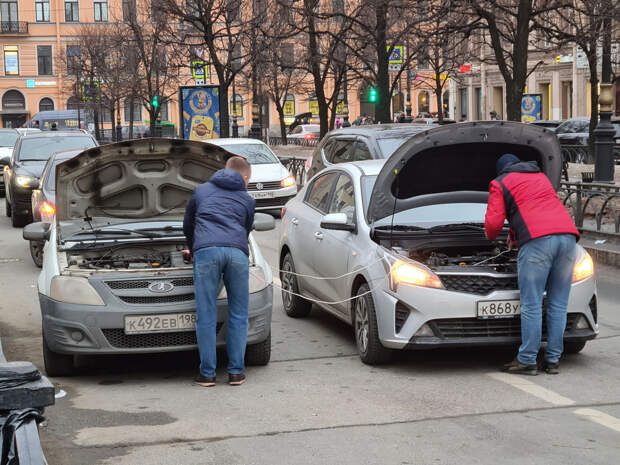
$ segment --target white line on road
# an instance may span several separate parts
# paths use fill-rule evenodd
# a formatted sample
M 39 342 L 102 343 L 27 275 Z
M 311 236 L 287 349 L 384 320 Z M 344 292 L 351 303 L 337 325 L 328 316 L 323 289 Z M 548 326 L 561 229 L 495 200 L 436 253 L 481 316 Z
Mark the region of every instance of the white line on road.
M 586 408 L 574 410 L 574 413 L 578 415 L 583 416 L 594 422 L 613 430 L 620 433 L 620 419 L 604 413 L 598 410 Z
M 487 374 L 492 378 L 505 383 L 514 387 L 537 397 L 554 405 L 561 406 L 565 406 L 574 405 L 576 402 L 572 400 L 536 384 L 519 375 L 504 373 L 491 373 Z

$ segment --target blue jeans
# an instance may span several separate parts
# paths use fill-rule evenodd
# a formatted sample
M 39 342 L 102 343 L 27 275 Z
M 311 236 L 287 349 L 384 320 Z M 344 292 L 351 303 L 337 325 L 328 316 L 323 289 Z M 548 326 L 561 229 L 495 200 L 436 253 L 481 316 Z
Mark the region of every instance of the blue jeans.
M 545 361 L 552 363 L 557 363 L 563 351 L 563 337 L 566 324 L 567 307 L 571 288 L 573 267 L 576 257 L 576 241 L 575 236 L 568 234 L 543 236 L 529 241 L 520 248 L 518 255 L 518 277 L 521 305 L 521 325 L 522 341 L 517 358 L 522 364 L 535 365 L 537 361 L 537 355 L 541 345 L 542 327 L 542 307 L 544 291 L 547 291 L 546 310 L 547 336 L 547 346 L 545 352 Z
M 228 372 L 232 374 L 238 374 L 243 372 L 248 326 L 249 286 L 249 258 L 241 249 L 226 247 L 208 247 L 195 251 L 193 261 L 195 296 L 197 314 L 196 329 L 197 340 L 200 356 L 200 372 L 203 376 L 210 377 L 215 376 L 217 358 L 216 351 L 217 299 L 220 289 L 220 283 L 222 279 L 226 289 L 228 298 L 228 313 L 226 346 L 228 357 Z

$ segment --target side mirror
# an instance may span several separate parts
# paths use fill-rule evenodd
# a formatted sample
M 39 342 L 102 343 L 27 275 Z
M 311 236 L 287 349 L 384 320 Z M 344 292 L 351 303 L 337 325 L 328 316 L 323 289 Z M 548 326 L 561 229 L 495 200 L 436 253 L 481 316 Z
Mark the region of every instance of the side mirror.
M 37 223 L 32 223 L 24 227 L 23 232 L 23 239 L 31 241 L 45 241 L 49 240 L 50 234 L 50 224 L 42 222 L 35 222 Z
M 256 231 L 269 231 L 275 229 L 275 219 L 271 215 L 263 213 L 256 213 L 254 218 L 253 229 Z
M 346 213 L 331 213 L 333 214 L 328 214 L 322 217 L 320 225 L 323 229 L 335 230 L 348 231 L 352 232 L 356 229 L 355 225 L 349 222 Z

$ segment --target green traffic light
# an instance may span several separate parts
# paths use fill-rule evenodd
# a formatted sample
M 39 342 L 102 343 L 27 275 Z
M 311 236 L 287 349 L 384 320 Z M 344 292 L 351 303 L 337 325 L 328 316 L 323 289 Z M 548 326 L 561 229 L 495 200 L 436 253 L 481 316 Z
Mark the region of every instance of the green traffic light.
M 376 87 L 375 89 L 374 87 L 370 89 L 369 96 L 369 101 L 372 102 L 376 102 L 378 97 L 378 93 Z
M 159 106 L 158 97 L 159 96 L 153 96 L 151 103 L 151 104 L 153 108 L 157 108 Z

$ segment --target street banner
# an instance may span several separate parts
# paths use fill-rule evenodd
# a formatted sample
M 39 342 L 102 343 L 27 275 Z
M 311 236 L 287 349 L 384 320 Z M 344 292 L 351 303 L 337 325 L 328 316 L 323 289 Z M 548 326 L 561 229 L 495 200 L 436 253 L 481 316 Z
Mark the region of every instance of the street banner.
M 521 123 L 529 123 L 533 121 L 540 120 L 542 119 L 542 94 L 523 94 L 522 98 L 521 113 Z
M 283 106 L 283 113 L 285 117 L 293 117 L 295 114 L 295 101 L 293 100 L 285 100 Z
M 184 139 L 192 140 L 205 141 L 211 139 L 219 138 L 221 134 L 221 127 L 219 103 L 219 87 L 216 85 L 205 85 L 203 86 L 181 86 L 179 89 L 179 97 L 181 113 L 180 124 L 180 133 Z

